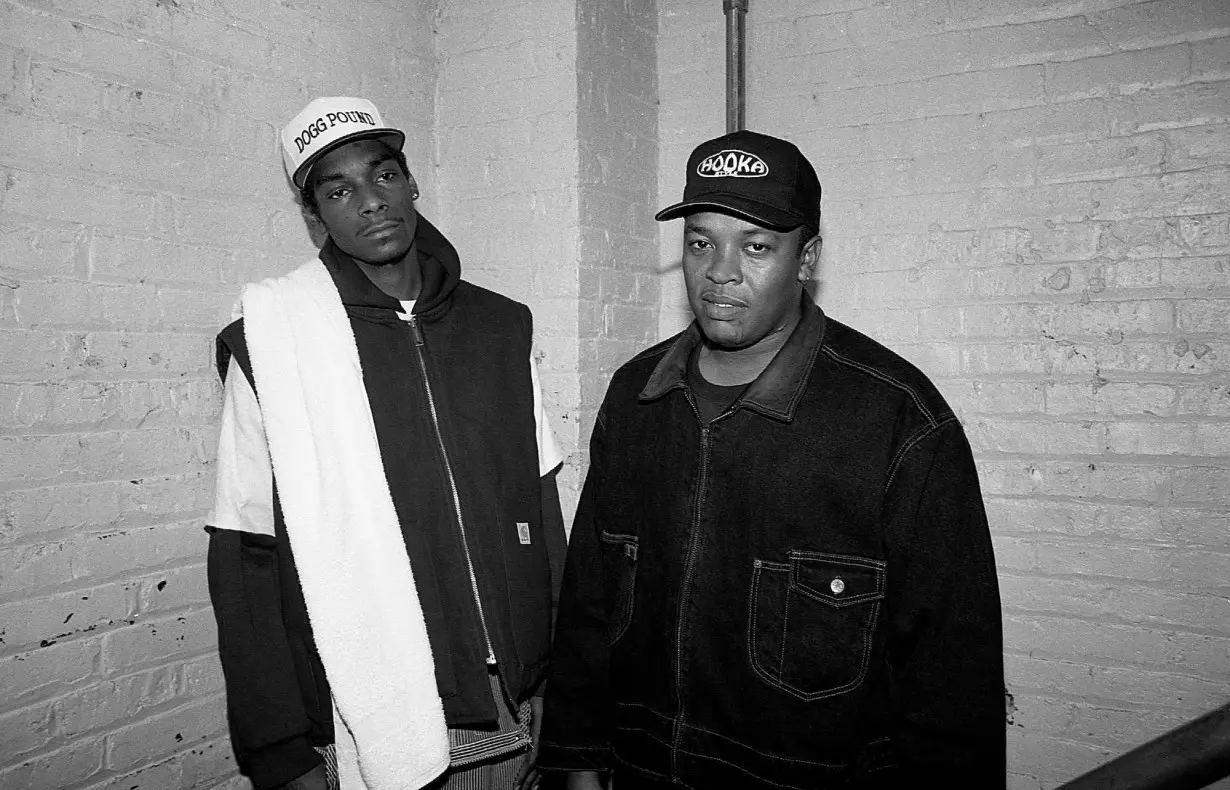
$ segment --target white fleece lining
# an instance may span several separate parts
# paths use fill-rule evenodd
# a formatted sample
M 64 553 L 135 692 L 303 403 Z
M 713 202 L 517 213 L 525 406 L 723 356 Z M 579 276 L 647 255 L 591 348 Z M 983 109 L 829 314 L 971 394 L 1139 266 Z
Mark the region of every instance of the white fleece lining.
M 322 262 L 315 258 L 286 276 L 246 286 L 241 298 L 246 338 L 287 532 L 291 543 L 316 644 L 344 727 L 334 727 L 339 756 L 357 754 L 358 771 L 367 790 L 400 790 L 423 787 L 449 766 L 449 741 L 427 633 L 399 523 L 388 488 L 352 329 L 333 280 Z M 349 748 L 347 733 L 353 736 L 354 750 Z

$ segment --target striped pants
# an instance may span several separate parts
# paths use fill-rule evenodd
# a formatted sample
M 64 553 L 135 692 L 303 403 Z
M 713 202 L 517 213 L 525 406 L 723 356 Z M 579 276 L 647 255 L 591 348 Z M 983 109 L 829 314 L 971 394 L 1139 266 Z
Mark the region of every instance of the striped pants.
M 522 751 L 498 756 L 489 760 L 449 769 L 440 777 L 425 788 L 425 790 L 513 790 L 518 775 L 528 755 L 528 751 Z M 332 746 L 317 748 L 325 760 L 331 790 L 343 790 L 339 785 Z
M 490 680 L 493 697 L 502 704 L 497 704 L 498 727 L 495 733 L 456 729 L 449 729 L 450 755 L 453 765 L 439 778 L 423 790 L 514 790 L 517 777 L 529 755 L 531 706 L 528 700 L 522 704 L 516 714 L 505 704 L 497 674 L 491 673 Z M 339 786 L 337 766 L 334 746 L 316 748 L 325 762 L 331 790 L 351 790 Z

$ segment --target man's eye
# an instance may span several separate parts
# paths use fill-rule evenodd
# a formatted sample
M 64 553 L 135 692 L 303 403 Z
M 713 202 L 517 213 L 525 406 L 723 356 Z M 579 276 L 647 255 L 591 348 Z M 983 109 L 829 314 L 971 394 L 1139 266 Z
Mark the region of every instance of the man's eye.
M 763 254 L 771 249 L 769 246 L 761 243 L 752 243 L 747 245 L 747 249 L 754 254 Z
M 689 248 L 698 251 L 710 248 L 710 244 L 704 240 L 698 239 L 689 241 L 688 244 Z
M 328 200 L 337 200 L 349 194 L 349 190 L 344 188 L 340 188 L 329 192 L 326 196 Z
M 399 175 L 397 171 L 391 170 L 380 173 L 377 177 L 377 181 L 390 181 L 395 179 Z

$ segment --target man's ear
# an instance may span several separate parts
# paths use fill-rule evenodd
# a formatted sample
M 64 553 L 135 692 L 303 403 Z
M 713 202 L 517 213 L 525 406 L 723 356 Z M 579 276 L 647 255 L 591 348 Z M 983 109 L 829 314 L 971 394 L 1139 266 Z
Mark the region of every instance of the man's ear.
M 318 249 L 323 246 L 328 236 L 328 231 L 323 221 L 319 215 L 306 206 L 301 206 L 301 215 L 309 234 L 310 239 Z
M 806 283 L 814 278 L 819 259 L 822 246 L 822 237 L 817 234 L 805 242 L 802 246 L 799 258 L 798 280 L 802 283 Z

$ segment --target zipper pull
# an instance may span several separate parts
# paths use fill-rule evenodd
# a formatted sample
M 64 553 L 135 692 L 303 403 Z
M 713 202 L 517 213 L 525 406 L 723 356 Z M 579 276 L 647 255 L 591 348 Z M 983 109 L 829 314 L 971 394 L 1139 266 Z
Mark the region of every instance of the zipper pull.
M 415 317 L 411 317 L 408 321 L 412 334 L 415 345 L 420 347 L 425 345 L 424 339 Z
M 493 651 L 489 648 L 488 655 L 486 659 L 486 664 L 489 666 L 496 666 L 497 662 L 496 656 Z

